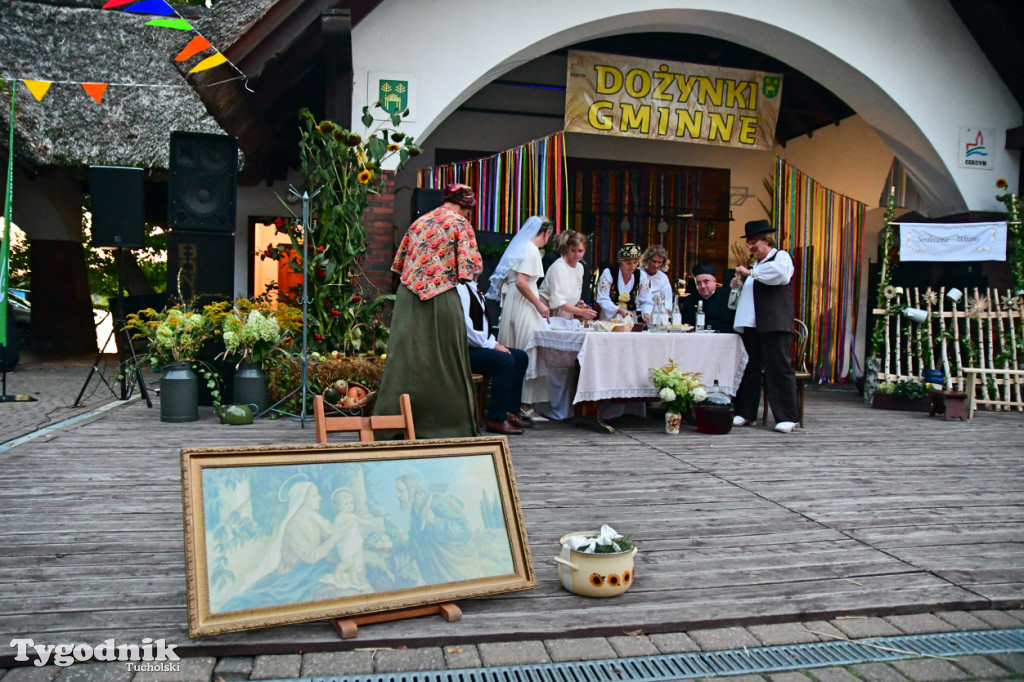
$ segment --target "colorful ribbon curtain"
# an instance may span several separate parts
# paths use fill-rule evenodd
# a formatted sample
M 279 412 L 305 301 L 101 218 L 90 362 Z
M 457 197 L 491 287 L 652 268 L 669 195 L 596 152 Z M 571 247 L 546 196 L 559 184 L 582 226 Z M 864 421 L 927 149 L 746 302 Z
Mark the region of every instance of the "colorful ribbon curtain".
M 657 244 L 664 246 L 669 256 L 671 272 L 681 279 L 692 268 L 699 244 L 701 225 L 697 220 L 680 219 L 675 215 L 687 211 L 691 212 L 701 205 L 701 172 L 692 170 L 619 169 L 611 170 L 574 171 L 570 176 L 572 213 L 567 227 L 590 235 L 590 251 L 587 258 L 595 268 L 606 267 L 617 262 L 617 249 L 624 243 L 637 243 L 643 248 Z M 663 233 L 658 231 L 657 225 L 663 221 L 668 229 Z M 623 220 L 628 222 L 627 230 L 622 230 Z M 726 222 L 721 229 L 728 229 Z
M 566 222 L 566 179 L 564 135 L 560 132 L 486 158 L 421 169 L 418 174 L 418 186 L 425 188 L 443 188 L 454 181 L 474 187 L 477 197 L 477 210 L 472 222 L 476 230 L 514 234 L 525 220 L 533 215 L 546 215 L 556 222 L 556 231 L 562 231 Z
M 852 381 L 855 352 L 854 346 L 859 304 L 859 282 L 863 251 L 863 231 L 866 205 L 826 188 L 780 158 L 776 156 L 774 205 L 779 236 L 779 247 L 792 255 L 795 263 L 795 315 L 807 324 L 809 333 L 807 355 L 809 370 L 820 383 Z

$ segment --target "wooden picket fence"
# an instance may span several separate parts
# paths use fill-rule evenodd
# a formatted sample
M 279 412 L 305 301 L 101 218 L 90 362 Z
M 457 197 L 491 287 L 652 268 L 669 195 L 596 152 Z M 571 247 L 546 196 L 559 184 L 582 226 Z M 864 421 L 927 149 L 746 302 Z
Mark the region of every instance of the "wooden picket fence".
M 918 308 L 927 312 L 928 320 L 919 324 L 907 318 L 898 311 L 876 308 L 873 314 L 885 316 L 885 348 L 878 377 L 879 381 L 920 378 L 925 370 L 939 369 L 944 373 L 946 390 L 964 391 L 969 378 L 962 368 L 978 368 L 976 390 L 977 402 L 1001 409 L 1024 410 L 1024 376 L 1014 370 L 1024 369 L 1024 324 L 1024 297 L 1016 296 L 1010 291 L 964 289 L 962 298 L 958 301 L 948 298 L 946 286 L 936 291 L 929 287 L 923 291 L 917 288 L 908 288 L 888 301 L 890 307 Z

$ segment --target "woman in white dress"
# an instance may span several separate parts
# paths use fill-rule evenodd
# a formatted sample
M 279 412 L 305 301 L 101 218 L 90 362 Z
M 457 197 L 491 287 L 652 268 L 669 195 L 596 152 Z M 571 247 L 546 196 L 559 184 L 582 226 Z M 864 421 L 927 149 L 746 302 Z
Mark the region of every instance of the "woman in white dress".
M 653 245 L 644 251 L 640 260 L 640 266 L 648 277 L 653 305 L 652 313 L 662 313 L 667 314 L 671 313 L 676 297 L 676 293 L 667 274 L 669 267 L 669 261 L 666 249 L 659 245 Z
M 570 230 L 563 233 L 560 247 L 561 257 L 550 266 L 540 288 L 540 295 L 547 303 L 553 316 L 566 319 L 581 318 L 585 320 L 594 320 L 598 314 L 580 298 L 585 274 L 581 261 L 586 251 L 587 241 L 583 234 Z M 549 402 L 535 403 L 535 409 L 548 419 L 564 420 L 573 416 L 572 399 L 575 392 L 575 370 L 552 370 L 547 375 Z
M 502 300 L 502 308 L 497 339 L 498 343 L 509 348 L 525 349 L 534 331 L 543 327 L 550 314 L 549 308 L 539 296 L 537 281 L 544 274 L 540 249 L 544 247 L 551 235 L 554 224 L 547 217 L 533 216 L 524 223 L 507 248 L 490 279 L 491 285 L 486 295 L 493 300 Z M 524 382 L 522 400 L 526 411 L 534 401 L 548 400 L 546 382 L 542 377 Z

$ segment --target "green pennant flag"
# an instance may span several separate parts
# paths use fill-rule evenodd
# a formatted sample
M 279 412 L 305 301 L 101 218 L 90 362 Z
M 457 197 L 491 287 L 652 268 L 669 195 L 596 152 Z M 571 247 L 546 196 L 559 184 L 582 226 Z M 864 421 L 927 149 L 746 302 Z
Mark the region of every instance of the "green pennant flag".
M 0 346 L 7 347 L 8 284 L 10 261 L 10 248 L 13 176 L 15 111 L 16 93 L 16 80 L 12 80 L 10 89 L 11 95 L 11 108 L 9 137 L 7 179 L 5 193 L 3 221 L 3 239 L 0 245 Z

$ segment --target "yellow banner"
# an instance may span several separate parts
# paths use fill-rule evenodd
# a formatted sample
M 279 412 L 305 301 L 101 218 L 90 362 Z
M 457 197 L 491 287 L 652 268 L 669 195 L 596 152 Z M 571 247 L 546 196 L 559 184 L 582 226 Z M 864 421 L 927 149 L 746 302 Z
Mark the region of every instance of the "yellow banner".
M 565 131 L 667 140 L 764 150 L 772 150 L 781 96 L 782 74 L 577 51 L 571 51 L 568 60 L 565 121 Z

